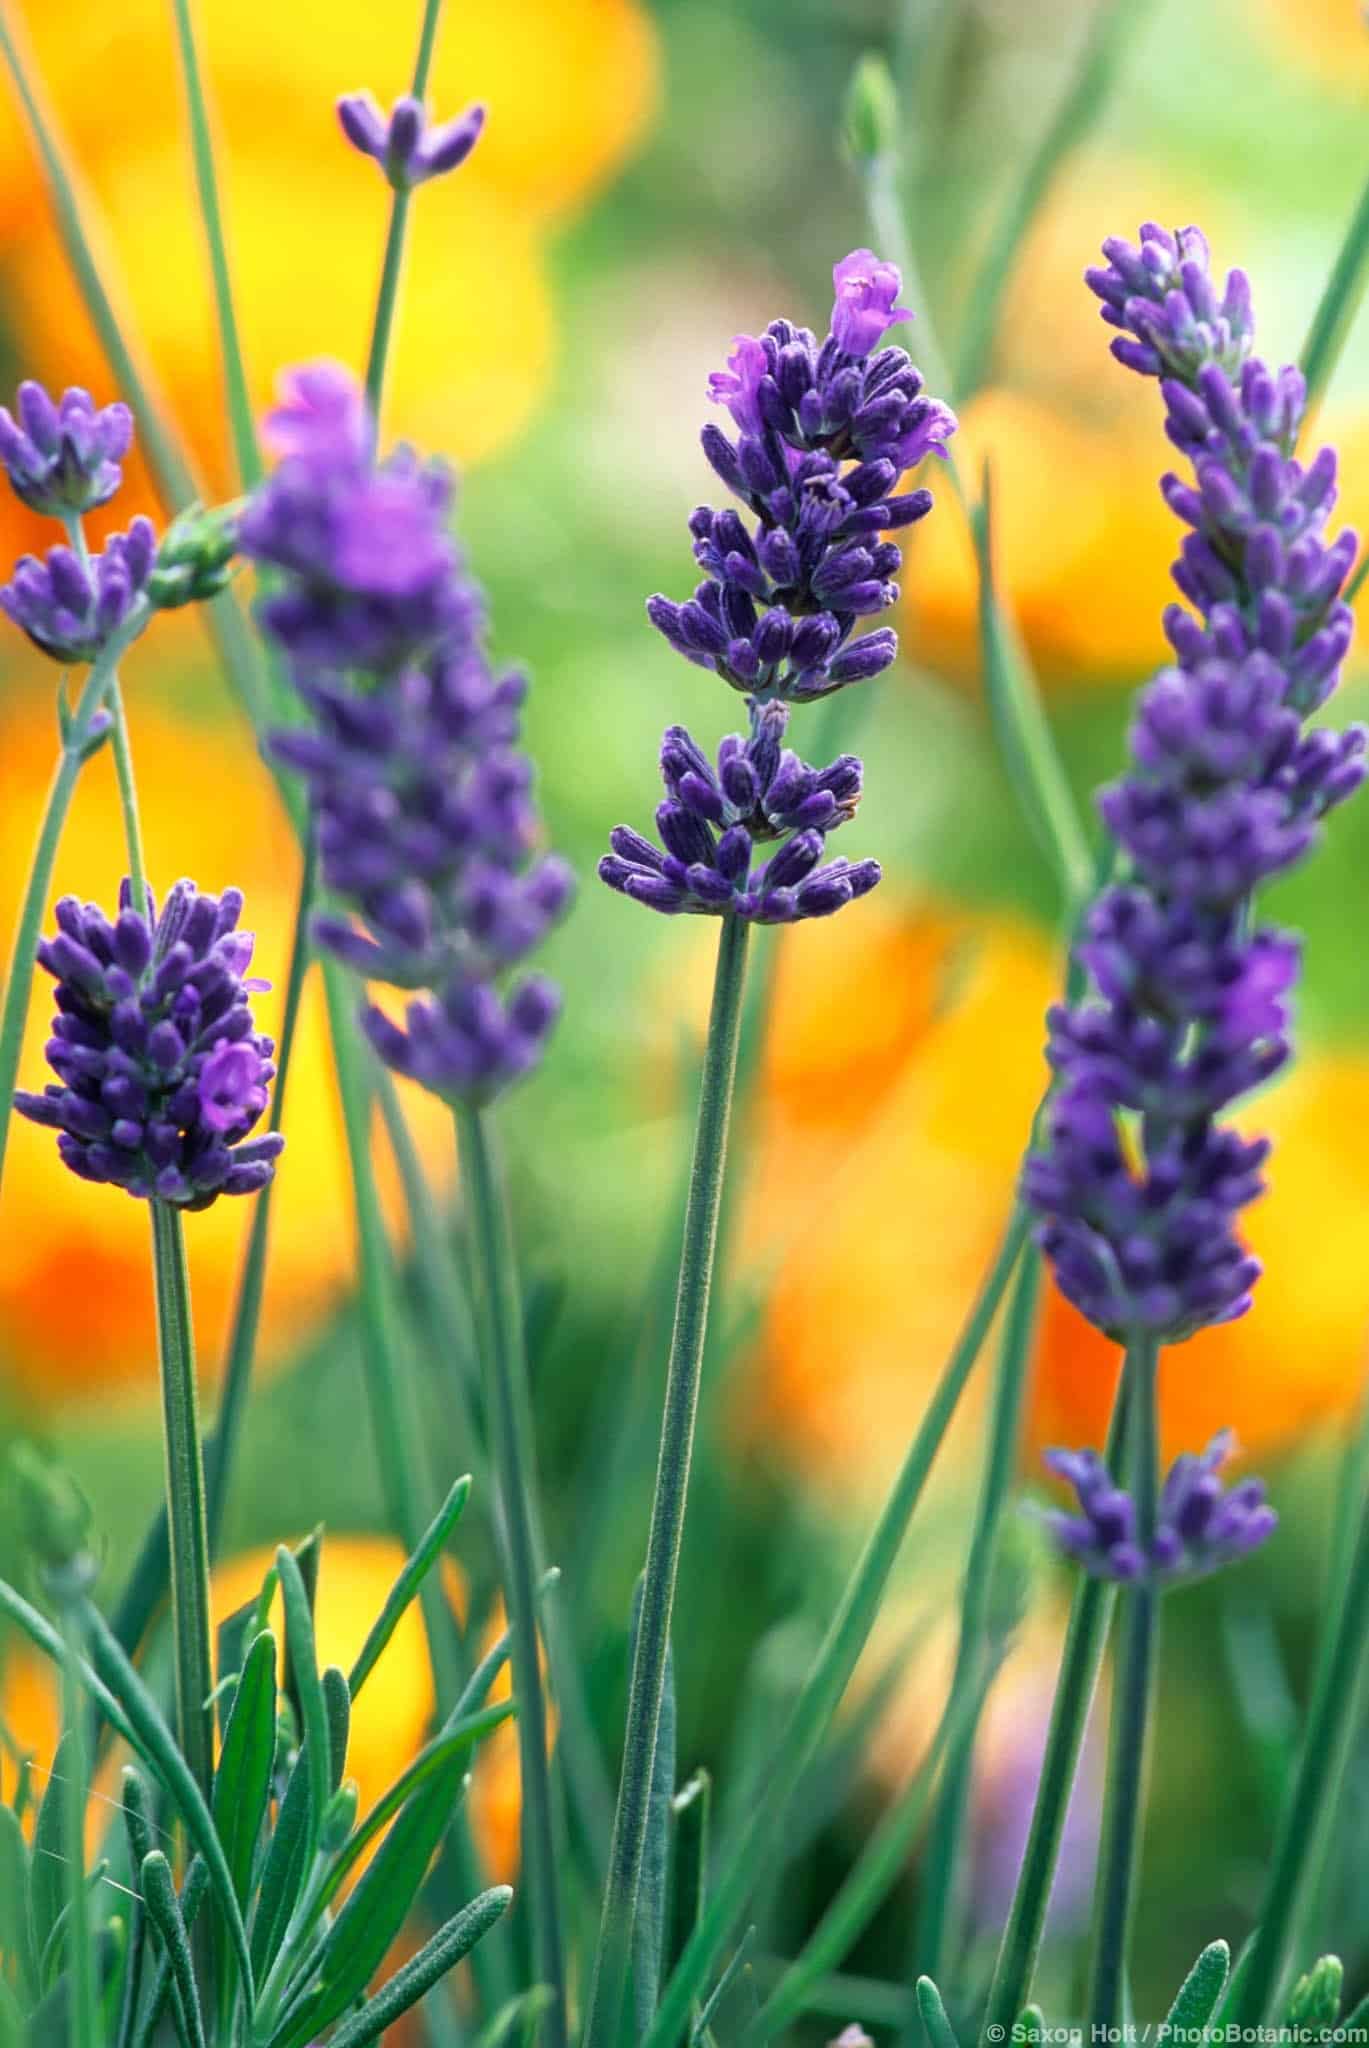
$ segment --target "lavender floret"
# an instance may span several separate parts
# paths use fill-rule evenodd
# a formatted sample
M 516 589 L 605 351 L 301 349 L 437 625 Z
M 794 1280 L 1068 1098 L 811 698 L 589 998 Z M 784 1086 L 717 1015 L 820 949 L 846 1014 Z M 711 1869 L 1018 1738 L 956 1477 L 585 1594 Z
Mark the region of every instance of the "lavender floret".
M 0 587 L 0 607 L 44 653 L 63 664 L 94 663 L 115 636 L 137 625 L 140 605 L 154 564 L 157 543 L 151 522 L 141 515 L 132 521 L 127 533 L 112 535 L 102 552 L 85 560 L 65 544 L 52 547 L 43 561 L 29 554 L 20 558 L 8 583 Z
M 877 861 L 824 860 L 826 834 L 852 818 L 861 795 L 862 768 L 855 756 L 844 756 L 825 770 L 812 769 L 782 745 L 789 708 L 775 701 L 754 708 L 751 736 L 731 735 L 721 743 L 716 770 L 682 726 L 668 728 L 662 744 L 661 774 L 668 795 L 655 814 L 663 849 L 622 824 L 610 836 L 611 852 L 600 861 L 599 874 L 610 887 L 663 914 L 734 915 L 756 923 L 776 924 L 829 915 L 876 886 L 882 874 Z M 755 846 L 780 838 L 784 844 L 757 863 Z
M 80 1178 L 192 1210 L 206 1208 L 217 1196 L 251 1194 L 269 1182 L 284 1142 L 280 1134 L 250 1135 L 266 1109 L 274 1046 L 254 1025 L 250 998 L 270 985 L 248 975 L 254 939 L 237 929 L 243 899 L 236 889 L 214 898 L 184 879 L 172 888 L 158 917 L 150 893 L 144 912 L 134 909 L 128 883 L 121 888 L 119 913 L 112 922 L 98 907 L 67 896 L 56 905 L 57 933 L 38 948 L 38 961 L 55 978 L 57 1011 L 45 1055 L 58 1080 L 39 1094 L 16 1092 L 15 1109 L 32 1121 L 55 1130 L 62 1159 Z
M 0 407 L 0 458 L 14 494 L 36 512 L 61 519 L 82 515 L 109 502 L 122 484 L 122 464 L 133 439 L 133 414 L 122 401 L 98 408 L 90 394 L 79 387 L 68 387 L 55 402 L 38 382 L 26 381 L 19 386 L 16 402 L 17 420 L 7 408 Z
M 1045 1511 L 1043 1519 L 1060 1550 L 1094 1577 L 1128 1584 L 1146 1579 L 1162 1586 L 1201 1578 L 1250 1554 L 1271 1536 L 1279 1521 L 1258 1478 L 1224 1489 L 1218 1474 L 1235 1446 L 1231 1430 L 1216 1434 L 1201 1454 L 1183 1453 L 1172 1464 L 1161 1491 L 1153 1539 L 1146 1554 L 1138 1546 L 1136 1509 L 1130 1495 L 1116 1486 L 1102 1458 L 1094 1450 L 1046 1452 L 1045 1465 L 1074 1489 L 1079 1512 Z
M 368 90 L 343 96 L 337 103 L 338 119 L 346 137 L 357 150 L 377 162 L 393 189 L 403 193 L 428 180 L 454 170 L 470 155 L 483 128 L 486 110 L 477 104 L 443 124 L 429 124 L 421 100 L 407 95 L 397 101 L 388 118 Z

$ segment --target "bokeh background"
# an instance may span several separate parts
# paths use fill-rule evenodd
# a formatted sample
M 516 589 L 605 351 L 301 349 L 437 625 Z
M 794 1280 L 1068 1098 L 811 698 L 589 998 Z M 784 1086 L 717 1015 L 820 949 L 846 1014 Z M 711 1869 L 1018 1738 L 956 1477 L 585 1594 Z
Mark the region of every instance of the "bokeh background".
M 461 462 L 461 532 L 490 596 L 496 649 L 534 673 L 529 725 L 552 837 L 587 879 L 553 951 L 568 1001 L 553 1057 L 505 1114 L 526 1276 L 551 1553 L 565 1565 L 605 1749 L 620 1723 L 627 1599 L 641 1556 L 664 1345 L 663 1294 L 713 935 L 640 912 L 592 879 L 610 825 L 651 815 L 660 728 L 678 719 L 712 743 L 740 708 L 647 629 L 643 597 L 692 585 L 686 515 L 714 487 L 697 445 L 705 380 L 735 333 L 783 312 L 822 328 L 833 260 L 871 235 L 839 138 L 843 88 L 863 50 L 888 54 L 905 96 L 905 197 L 926 300 L 917 310 L 953 353 L 978 256 L 1077 60 L 1093 11 L 1083 0 L 634 0 L 460 0 L 443 27 L 431 95 L 441 113 L 483 98 L 489 127 L 467 169 L 418 197 L 385 425 Z M 774 1023 L 741 1152 L 681 1596 L 682 1757 L 735 1783 L 803 1663 L 996 1242 L 1042 1071 L 1040 1018 L 1061 974 L 1053 883 L 996 753 L 979 689 L 972 548 L 947 488 L 909 551 L 898 668 L 840 701 L 840 740 L 869 750 L 868 794 L 851 845 L 885 862 L 882 890 L 829 925 L 764 938 Z M 1295 355 L 1369 163 L 1369 36 L 1354 0 L 1151 0 L 1088 136 L 1061 169 L 1018 263 L 984 384 L 962 411 L 962 459 L 994 462 L 1001 571 L 1080 800 L 1117 765 L 1130 694 L 1157 663 L 1175 530 L 1155 484 L 1167 462 L 1153 387 L 1115 367 L 1080 273 L 1104 234 L 1193 219 L 1254 279 L 1264 352 Z M 1170 1452 L 1231 1423 L 1283 1510 L 1279 1540 L 1237 1574 L 1172 1600 L 1140 1930 L 1139 2010 L 1156 2007 L 1202 1942 L 1248 1924 L 1318 1619 L 1332 1481 L 1369 1363 L 1369 803 L 1336 818 L 1325 853 L 1270 906 L 1309 935 L 1299 1066 L 1246 1115 L 1276 1138 L 1272 1191 L 1250 1226 L 1268 1270 L 1249 1318 L 1170 1355 L 1162 1396 Z M 332 99 L 365 83 L 387 101 L 403 88 L 418 24 L 414 0 L 203 0 L 204 49 L 218 108 L 245 351 L 258 404 L 281 365 L 318 352 L 360 360 L 378 276 L 385 190 L 336 135 Z M 390 1569 L 357 1359 L 348 1192 L 318 985 L 310 983 L 291 1086 L 257 1386 L 231 1501 L 224 1601 L 240 1597 L 259 1545 L 328 1521 L 323 1652 L 363 1630 Z M 43 1132 L 14 1129 L 0 1261 L 0 1428 L 50 1441 L 88 1488 L 116 1589 L 159 1491 L 153 1317 L 143 1209 L 67 1176 Z M 232 490 L 220 374 L 168 15 L 161 0 L 15 3 L 96 209 L 120 299 L 215 496 Z M 153 880 L 245 888 L 262 971 L 283 981 L 297 876 L 292 836 L 196 622 L 180 615 L 140 644 L 125 673 Z M 797 1939 L 924 1741 L 944 1683 L 979 1453 L 973 1392 L 916 1530 L 879 1650 L 893 1705 L 821 1801 L 762 1936 L 773 1954 Z M 68 272 L 26 128 L 0 90 L 0 386 L 30 374 L 115 395 Z M 1068 1582 L 1036 1553 L 1024 1520 L 1031 1614 L 993 1694 L 977 1789 L 970 1979 L 992 1952 L 1040 1747 Z M 9 633 L 0 647 L 0 934 L 6 949 L 54 750 L 51 669 Z M 1099 1439 L 1116 1360 L 1059 1299 L 1047 1296 L 1033 1380 L 1023 1491 L 1042 1443 Z M 374 1686 L 353 1767 L 377 1788 L 420 1740 L 429 1695 L 417 1638 Z M 189 1224 L 199 1341 L 210 1402 L 247 1213 L 225 1202 Z M 102 756 L 85 775 L 58 867 L 59 889 L 109 897 L 119 861 L 112 764 Z M 1369 530 L 1369 353 L 1353 330 L 1319 424 L 1342 447 L 1345 517 Z M 1362 1744 L 1328 1888 L 1325 1936 L 1362 1975 L 1369 1905 L 1354 1847 L 1369 1800 L 1369 1743 Z M 1049 1991 L 1069 2013 L 1092 1844 L 1088 1772 L 1049 1951 Z M 919 1882 L 916 1861 L 848 1965 L 861 1978 L 906 1985 Z M 467 1464 L 441 1348 L 416 1321 L 435 1473 Z M 0 1695 L 13 1734 L 51 1754 L 42 1677 L 11 1653 Z M 509 1866 L 518 1793 L 507 1753 L 483 1796 L 491 1856 Z M 472 1510 L 465 1598 L 489 1606 L 488 1529 Z M 447 1124 L 413 1103 L 434 1181 L 450 1188 Z M 49 538 L 5 500 L 0 556 Z M 1344 714 L 1369 711 L 1369 652 L 1350 661 Z M 37 1086 L 47 1001 L 37 992 L 23 1077 Z M 896 2025 L 898 1998 L 866 1985 L 864 2015 Z M 136 467 L 118 521 L 151 492 Z

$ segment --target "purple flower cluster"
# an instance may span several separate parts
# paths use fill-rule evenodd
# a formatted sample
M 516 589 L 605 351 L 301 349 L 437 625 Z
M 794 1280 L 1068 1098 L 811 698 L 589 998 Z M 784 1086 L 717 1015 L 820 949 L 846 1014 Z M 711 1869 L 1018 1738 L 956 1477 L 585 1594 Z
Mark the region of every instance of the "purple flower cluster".
M 403 1027 L 373 1004 L 362 1015 L 369 1037 L 386 1062 L 447 1098 L 485 1101 L 537 1062 L 559 1008 L 556 989 L 534 976 L 502 995 L 495 983 L 538 945 L 569 903 L 574 879 L 564 861 L 542 854 L 530 763 L 518 747 L 524 680 L 492 671 L 483 644 L 483 607 L 446 527 L 452 492 L 450 474 L 402 449 L 378 462 L 373 424 L 356 381 L 337 365 L 318 364 L 293 372 L 268 429 L 283 459 L 250 503 L 241 523 L 241 548 L 280 572 L 259 613 L 285 652 L 311 724 L 272 736 L 274 756 L 306 778 L 324 882 L 341 908 L 314 921 L 317 940 L 370 979 L 426 994 L 409 1002 Z
M 132 521 L 127 534 L 111 535 L 102 552 L 85 560 L 70 546 L 59 544 L 49 549 L 45 561 L 28 554 L 18 560 L 9 582 L 0 588 L 0 607 L 44 653 L 62 664 L 93 663 L 115 635 L 135 630 L 147 609 L 145 594 L 156 558 L 156 536 L 150 521 L 140 515 Z
M 922 518 L 933 503 L 928 490 L 898 491 L 903 473 L 943 447 L 957 424 L 948 408 L 924 394 L 920 375 L 902 348 L 879 346 L 888 327 L 905 318 L 898 270 L 862 249 L 835 265 L 832 328 L 821 344 L 811 331 L 780 319 L 758 337 L 737 337 L 726 369 L 711 376 L 707 395 L 731 414 L 735 439 L 711 423 L 702 432 L 703 453 L 745 510 L 698 508 L 689 523 L 703 580 L 683 604 L 657 594 L 648 601 L 648 618 L 684 658 L 717 674 L 749 701 L 752 735 L 725 740 L 716 773 L 680 727 L 667 732 L 661 758 L 667 798 L 657 814 L 664 852 L 624 825 L 616 830 L 599 872 L 609 885 L 666 914 L 711 912 L 776 923 L 829 914 L 879 881 L 876 862 L 823 861 L 825 833 L 852 816 L 860 791 L 860 764 L 848 757 L 820 773 L 781 746 L 790 708 L 882 672 L 896 656 L 896 634 L 884 626 L 852 638 L 858 620 L 878 616 L 897 601 L 901 550 L 883 534 Z M 794 834 L 760 866 L 753 865 L 754 843 Z
M 825 834 L 853 816 L 861 794 L 862 766 L 856 756 L 842 756 L 827 770 L 809 768 L 783 744 L 787 707 L 773 702 L 755 708 L 751 737 L 731 735 L 721 743 L 716 771 L 683 727 L 669 727 L 662 746 L 661 771 L 667 794 L 656 815 L 665 852 L 626 826 L 616 828 L 599 872 L 612 887 L 666 914 L 728 912 L 759 923 L 786 923 L 831 913 L 875 886 L 881 876 L 877 862 L 823 861 Z M 784 838 L 784 846 L 758 866 L 753 863 L 755 845 Z
M 27 381 L 18 387 L 16 420 L 7 408 L 0 407 L 0 460 L 14 494 L 36 512 L 57 518 L 74 517 L 107 504 L 122 483 L 122 461 L 132 444 L 133 416 L 128 406 L 118 401 L 100 409 L 86 390 L 71 386 L 55 402 L 37 382 Z
M 1129 771 L 1100 796 L 1100 811 L 1129 872 L 1095 901 L 1076 952 L 1093 985 L 1082 1001 L 1049 1013 L 1049 1054 L 1059 1080 L 1044 1147 L 1027 1165 L 1024 1190 L 1043 1220 L 1039 1235 L 1064 1293 L 1099 1327 L 1120 1339 L 1141 1331 L 1171 1342 L 1245 1312 L 1260 1268 L 1236 1235 L 1238 1212 L 1259 1194 L 1267 1145 L 1217 1126 L 1219 1113 L 1277 1072 L 1290 1056 L 1290 1000 L 1300 961 L 1295 939 L 1255 924 L 1250 899 L 1260 884 L 1292 866 L 1316 843 L 1322 818 L 1364 778 L 1365 732 L 1305 728 L 1332 690 L 1350 638 L 1351 616 L 1339 593 L 1357 548 L 1352 534 L 1324 539 L 1335 495 L 1335 454 L 1323 449 L 1305 468 L 1293 453 L 1306 399 L 1297 371 L 1272 372 L 1254 357 L 1249 284 L 1236 272 L 1218 297 L 1201 234 L 1144 227 L 1139 248 L 1106 242 L 1107 267 L 1087 274 L 1108 322 L 1125 331 L 1112 347 L 1123 364 L 1160 380 L 1170 438 L 1191 465 L 1191 480 L 1166 476 L 1163 495 L 1188 527 L 1173 577 L 1192 610 L 1174 604 L 1164 622 L 1177 659 L 1142 691 L 1131 730 Z
M 1246 1555 L 1263 1543 L 1277 1526 L 1277 1512 L 1266 1502 L 1264 1484 L 1254 1477 L 1226 1490 L 1217 1474 L 1234 1449 L 1231 1431 L 1217 1433 L 1201 1454 L 1183 1453 L 1174 1461 L 1161 1489 L 1153 1538 L 1145 1552 L 1138 1543 L 1135 1505 L 1130 1495 L 1116 1487 L 1103 1460 L 1094 1451 L 1048 1451 L 1044 1462 L 1076 1493 L 1077 1512 L 1048 1510 L 1043 1517 L 1058 1547 L 1093 1576 L 1126 1584 L 1148 1579 L 1163 1584 L 1202 1577 Z
M 406 192 L 426 181 L 456 169 L 469 156 L 483 128 L 486 110 L 477 104 L 458 117 L 435 126 L 428 123 L 421 100 L 407 95 L 397 101 L 388 119 L 370 92 L 362 91 L 343 96 L 337 103 L 338 119 L 346 137 L 358 151 L 377 162 L 395 191 Z
M 135 910 L 127 882 L 122 886 L 119 913 L 112 922 L 97 906 L 66 897 L 56 905 L 57 933 L 39 946 L 39 963 L 55 978 L 57 1011 L 45 1055 L 58 1080 L 40 1095 L 18 1092 L 14 1106 L 34 1122 L 54 1129 L 64 1162 L 84 1180 L 120 1186 L 139 1199 L 158 1199 L 186 1209 L 203 1209 L 219 1195 L 251 1194 L 269 1182 L 284 1141 L 278 1134 L 249 1137 L 267 1105 L 274 1044 L 254 1029 L 249 998 L 270 985 L 248 977 L 254 939 L 237 929 L 243 897 L 233 889 L 216 898 L 181 880 L 171 891 L 158 917 L 150 893 L 145 912 Z

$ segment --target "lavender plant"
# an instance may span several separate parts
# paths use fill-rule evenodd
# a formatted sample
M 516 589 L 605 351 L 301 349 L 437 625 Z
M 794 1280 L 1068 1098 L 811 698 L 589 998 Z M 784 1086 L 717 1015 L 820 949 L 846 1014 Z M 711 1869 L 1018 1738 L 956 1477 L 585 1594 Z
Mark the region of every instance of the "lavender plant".
M 1357 550 L 1353 534 L 1324 539 L 1335 496 L 1336 456 L 1325 448 L 1306 466 L 1294 453 L 1306 406 L 1306 382 L 1293 367 L 1273 374 L 1254 354 L 1249 281 L 1235 270 L 1219 295 L 1201 233 L 1146 225 L 1138 247 L 1110 239 L 1106 266 L 1087 273 L 1124 366 L 1160 381 L 1169 439 L 1192 466 L 1192 483 L 1172 473 L 1161 482 L 1166 501 L 1188 528 L 1173 575 L 1187 606 L 1170 606 L 1164 624 L 1178 661 L 1143 690 L 1131 733 L 1131 772 L 1100 795 L 1100 810 L 1125 869 L 1093 903 L 1076 950 L 1088 991 L 1050 1012 L 1048 1052 L 1058 1080 L 1041 1149 L 1027 1164 L 1023 1184 L 1060 1287 L 1094 1324 L 1127 1346 L 1119 1408 L 1132 1438 L 1129 1494 L 1095 1453 L 1054 1454 L 1054 1468 L 1075 1487 L 1083 1514 L 1054 1518 L 1057 1540 L 1091 1574 L 1129 1582 L 1114 1720 L 1090 1998 L 1093 2023 L 1113 2027 L 1120 2019 L 1136 1869 L 1160 1585 L 1184 1567 L 1209 1569 L 1243 1555 L 1273 1532 L 1275 1518 L 1252 1481 L 1222 1501 L 1214 1470 L 1226 1443 L 1181 1458 L 1159 1492 L 1156 1405 L 1160 1348 L 1247 1312 L 1260 1268 L 1235 1234 L 1238 1213 L 1260 1193 L 1268 1142 L 1243 1138 L 1218 1121 L 1231 1103 L 1272 1078 L 1291 1056 L 1289 998 L 1300 964 L 1296 939 L 1256 922 L 1255 891 L 1314 848 L 1324 816 L 1364 779 L 1365 730 L 1305 729 L 1334 689 L 1352 629 L 1341 591 Z M 1094 1628 L 1078 1628 L 1060 1694 L 1075 1701 L 1052 1733 L 1061 1775 L 1047 1772 L 990 2003 L 991 2025 L 1024 2003 L 1077 1740 Z

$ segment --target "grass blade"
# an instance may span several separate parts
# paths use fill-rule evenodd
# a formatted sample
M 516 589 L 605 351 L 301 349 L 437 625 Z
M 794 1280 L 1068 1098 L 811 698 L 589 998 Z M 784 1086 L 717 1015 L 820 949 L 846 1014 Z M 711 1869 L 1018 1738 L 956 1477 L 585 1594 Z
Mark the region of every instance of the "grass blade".
M 1369 179 L 1362 190 L 1318 304 L 1299 361 L 1307 383 L 1306 423 L 1318 407 L 1335 369 L 1363 292 L 1369 251 Z

